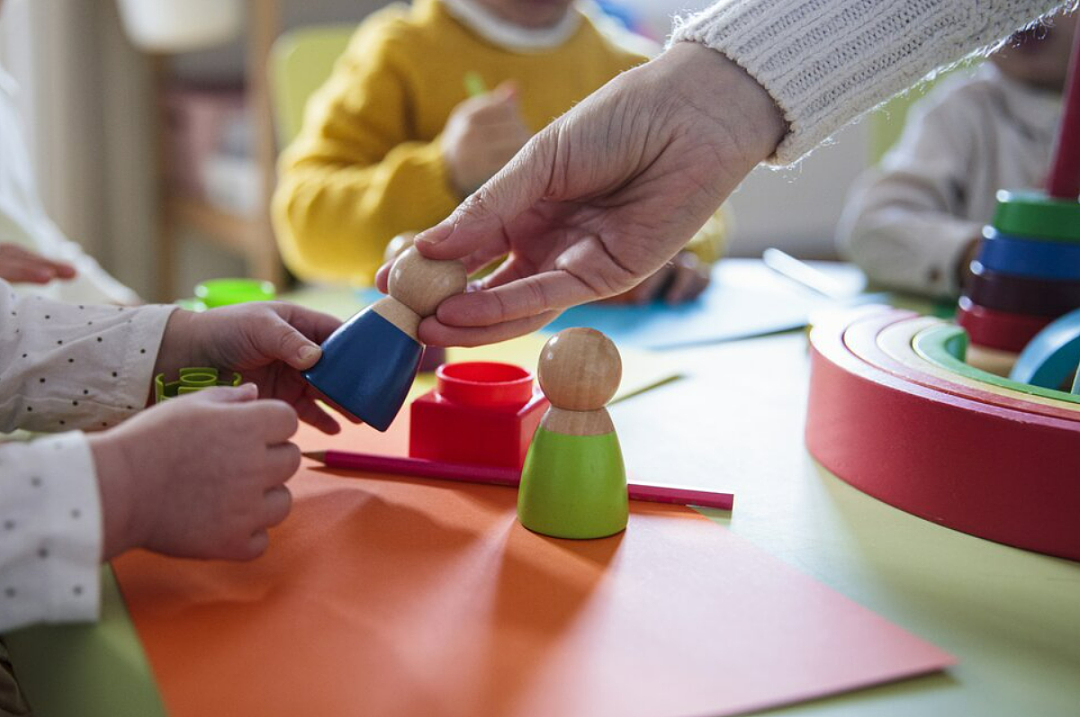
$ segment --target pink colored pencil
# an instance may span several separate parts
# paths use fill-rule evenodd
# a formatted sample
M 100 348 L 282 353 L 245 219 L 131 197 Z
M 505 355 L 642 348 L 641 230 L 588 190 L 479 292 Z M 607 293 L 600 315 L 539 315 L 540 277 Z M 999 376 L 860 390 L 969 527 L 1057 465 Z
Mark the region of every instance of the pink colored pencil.
M 328 450 L 303 453 L 307 457 L 320 462 L 331 468 L 366 471 L 376 473 L 432 478 L 473 483 L 509 486 L 518 486 L 521 474 L 516 469 L 488 466 L 466 465 L 411 458 Z M 666 486 L 628 484 L 629 499 L 652 502 L 697 506 L 729 510 L 733 508 L 734 498 L 733 494 Z

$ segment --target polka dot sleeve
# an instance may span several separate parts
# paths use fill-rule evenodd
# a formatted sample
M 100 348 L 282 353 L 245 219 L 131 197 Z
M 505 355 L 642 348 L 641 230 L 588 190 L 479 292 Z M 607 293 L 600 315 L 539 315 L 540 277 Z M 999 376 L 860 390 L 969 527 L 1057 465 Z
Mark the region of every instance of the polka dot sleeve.
M 112 426 L 144 407 L 151 385 L 153 368 L 168 318 L 175 306 L 151 306 L 136 308 L 64 304 L 37 297 L 17 297 L 6 283 L 0 282 L 0 429 L 6 432 L 19 428 L 41 432 L 61 432 L 74 429 L 95 430 Z
M 89 621 L 98 618 L 100 604 L 100 563 L 103 537 L 100 501 L 91 451 L 84 435 L 78 432 L 70 432 L 27 443 L 0 444 L 0 633 L 13 628 L 38 622 Z

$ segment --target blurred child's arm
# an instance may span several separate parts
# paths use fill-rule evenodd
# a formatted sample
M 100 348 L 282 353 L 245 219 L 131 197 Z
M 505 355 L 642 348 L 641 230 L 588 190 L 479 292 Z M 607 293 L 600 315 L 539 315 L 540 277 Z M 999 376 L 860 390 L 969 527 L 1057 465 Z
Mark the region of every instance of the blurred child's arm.
M 405 71 L 395 59 L 410 50 L 390 33 L 382 33 L 385 21 L 361 30 L 335 69 L 330 81 L 309 101 L 304 127 L 298 139 L 285 151 L 280 164 L 280 182 L 273 201 L 273 215 L 282 252 L 291 269 L 303 278 L 346 282 L 369 281 L 382 262 L 383 250 L 394 235 L 438 222 L 452 211 L 460 199 L 451 187 L 439 137 L 427 143 L 412 139 Z
M 963 263 L 980 237 L 981 223 L 965 219 L 965 205 L 972 190 L 970 174 L 977 133 L 961 108 L 946 101 L 921 115 L 915 112 L 899 144 L 883 160 L 881 169 L 868 172 L 852 189 L 837 235 L 842 249 L 863 269 L 871 280 L 886 287 L 937 297 L 955 297 L 959 292 Z

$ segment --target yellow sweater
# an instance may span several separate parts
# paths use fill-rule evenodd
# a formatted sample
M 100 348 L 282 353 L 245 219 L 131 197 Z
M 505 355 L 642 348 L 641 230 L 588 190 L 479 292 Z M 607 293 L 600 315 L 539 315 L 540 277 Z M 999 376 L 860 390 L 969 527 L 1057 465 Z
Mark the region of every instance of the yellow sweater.
M 520 89 L 520 111 L 534 133 L 621 72 L 646 59 L 619 48 L 585 19 L 565 43 L 549 51 L 516 54 L 486 42 L 451 16 L 438 0 L 416 0 L 411 8 L 394 5 L 371 16 L 358 29 L 327 83 L 309 100 L 302 132 L 282 155 L 272 210 L 282 255 L 291 270 L 303 279 L 366 284 L 381 264 L 386 244 L 399 232 L 424 230 L 445 218 L 461 200 L 451 186 L 440 142 L 441 132 L 453 109 L 467 98 L 464 76 L 476 71 L 490 88 L 512 78 Z M 698 254 L 714 261 L 718 248 Z

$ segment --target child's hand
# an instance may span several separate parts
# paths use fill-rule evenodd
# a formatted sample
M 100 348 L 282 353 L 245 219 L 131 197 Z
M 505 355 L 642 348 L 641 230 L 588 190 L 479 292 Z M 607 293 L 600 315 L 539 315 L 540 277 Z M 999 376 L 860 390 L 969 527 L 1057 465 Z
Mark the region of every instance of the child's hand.
M 246 380 L 257 385 L 261 397 L 279 399 L 291 405 L 302 420 L 327 433 L 337 433 L 340 429 L 337 422 L 316 404 L 318 395 L 299 373 L 315 364 L 321 356 L 319 345 L 341 324 L 336 318 L 286 303 L 274 302 L 246 304 L 224 307 L 200 313 L 176 311 L 170 319 L 165 332 L 154 373 L 163 373 L 168 377 L 174 376 L 180 368 L 190 366 L 208 366 L 224 371 L 239 371 Z
M 104 516 L 104 560 L 136 546 L 174 556 L 246 560 L 260 556 L 269 544 L 266 529 L 283 521 L 291 507 L 291 495 L 283 483 L 296 472 L 301 458 L 299 449 L 287 440 L 297 430 L 297 412 L 281 401 L 256 400 L 258 390 L 250 384 L 235 388 L 212 388 L 156 406 L 113 429 L 89 437 L 98 477 Z
M 684 250 L 659 270 L 631 290 L 606 300 L 607 303 L 625 303 L 643 305 L 662 297 L 665 302 L 671 306 L 693 301 L 709 286 L 711 280 L 709 268 L 703 264 L 693 252 Z
M 443 150 L 453 184 L 462 197 L 469 195 L 505 166 L 532 136 L 521 116 L 516 90 L 512 83 L 506 82 L 490 93 L 468 99 L 457 106 L 448 119 L 443 136 Z
M 76 269 L 65 262 L 53 261 L 45 258 L 18 245 L 3 243 L 0 247 L 0 278 L 12 283 L 23 283 L 46 284 L 55 279 L 70 279 L 76 276 Z

